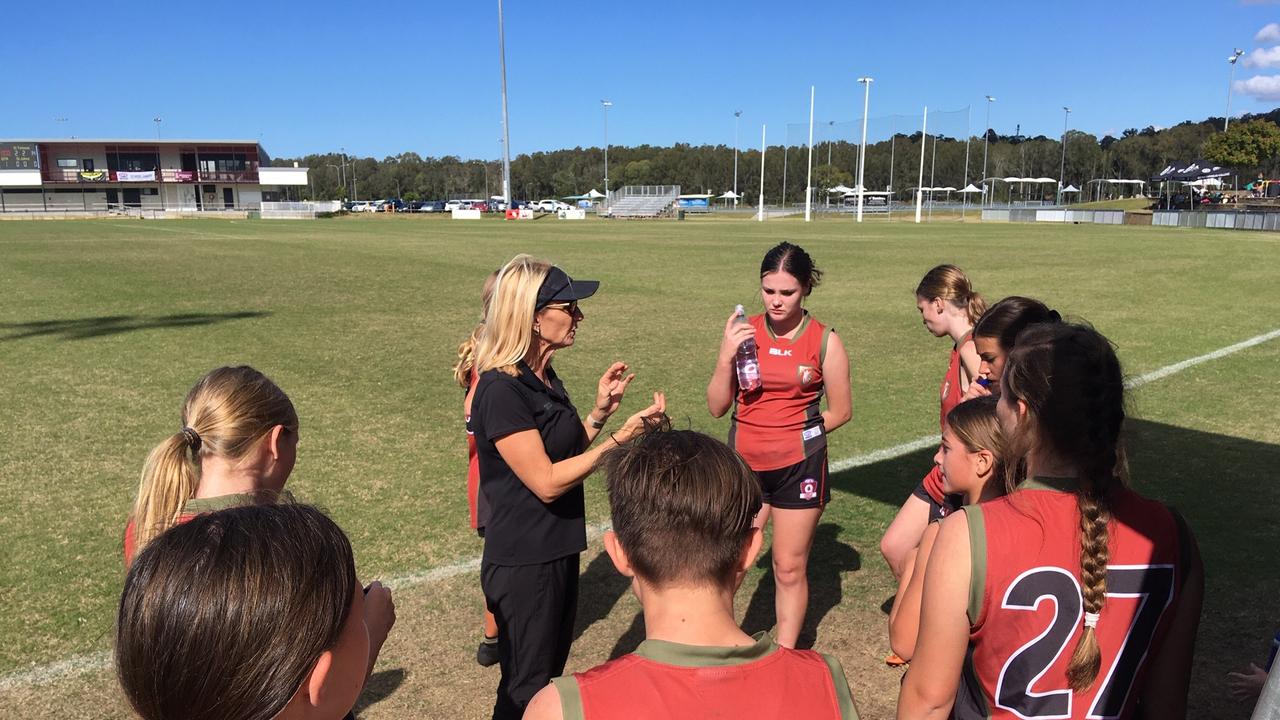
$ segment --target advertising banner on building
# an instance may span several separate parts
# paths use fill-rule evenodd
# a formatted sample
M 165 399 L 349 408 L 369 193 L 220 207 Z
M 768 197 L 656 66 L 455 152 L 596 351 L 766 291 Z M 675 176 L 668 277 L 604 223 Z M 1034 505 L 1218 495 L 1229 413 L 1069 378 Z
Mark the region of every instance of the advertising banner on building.
M 77 176 L 81 182 L 105 182 L 108 178 L 108 173 L 105 171 L 80 171 Z
M 117 171 L 117 180 L 121 182 L 154 182 L 156 179 L 156 173 L 153 171 Z
M 195 171 L 190 171 L 179 170 L 174 172 L 174 177 L 177 182 L 195 182 Z

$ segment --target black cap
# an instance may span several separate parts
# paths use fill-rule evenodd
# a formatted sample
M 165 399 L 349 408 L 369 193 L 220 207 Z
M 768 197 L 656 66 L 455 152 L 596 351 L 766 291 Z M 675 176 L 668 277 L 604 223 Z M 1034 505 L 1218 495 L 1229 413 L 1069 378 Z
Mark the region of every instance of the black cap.
M 535 310 L 540 310 L 553 303 L 566 303 L 584 299 L 595 293 L 599 286 L 599 282 L 592 280 L 574 280 L 558 267 L 552 266 L 539 289 Z

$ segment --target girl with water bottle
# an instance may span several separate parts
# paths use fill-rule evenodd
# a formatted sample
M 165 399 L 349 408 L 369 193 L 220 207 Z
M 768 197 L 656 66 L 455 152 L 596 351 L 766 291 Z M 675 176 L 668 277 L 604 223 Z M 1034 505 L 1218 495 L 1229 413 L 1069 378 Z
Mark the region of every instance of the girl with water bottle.
M 717 363 L 707 389 L 708 410 L 717 418 L 733 408 L 729 442 L 761 479 L 764 503 L 755 523 L 759 528 L 773 518 L 772 564 L 776 587 L 776 638 L 780 646 L 796 647 L 808 602 L 807 563 L 816 527 L 829 496 L 826 435 L 850 420 L 852 405 L 848 357 L 838 335 L 803 309 L 803 301 L 819 283 L 822 273 L 801 247 L 783 241 L 766 253 L 760 269 L 761 296 L 766 312 L 748 317 L 738 307 L 726 322 Z M 751 356 L 749 342 L 755 345 L 755 361 Z M 819 407 L 825 394 L 828 409 Z

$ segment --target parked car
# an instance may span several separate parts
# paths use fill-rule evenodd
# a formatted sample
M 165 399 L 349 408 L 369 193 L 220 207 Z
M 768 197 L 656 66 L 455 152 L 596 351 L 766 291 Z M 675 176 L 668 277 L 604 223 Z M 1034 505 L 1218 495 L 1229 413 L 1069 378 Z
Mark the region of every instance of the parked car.
M 425 201 L 420 204 L 419 212 L 444 212 L 446 209 L 446 203 L 443 201 Z
M 373 202 L 373 212 L 401 212 L 405 207 L 404 202 L 398 198 L 390 198 Z
M 371 201 L 355 201 L 351 203 L 350 212 L 371 212 L 373 209 L 373 205 Z
M 554 213 L 560 210 L 566 210 L 571 207 L 562 201 L 551 199 L 543 199 L 534 204 L 534 209 L 550 213 Z

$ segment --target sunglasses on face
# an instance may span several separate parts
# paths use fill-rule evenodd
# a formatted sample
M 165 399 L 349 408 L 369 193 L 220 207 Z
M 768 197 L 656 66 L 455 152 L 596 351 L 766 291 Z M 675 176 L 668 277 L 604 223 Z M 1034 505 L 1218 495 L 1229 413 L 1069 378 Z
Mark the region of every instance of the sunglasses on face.
M 543 309 L 554 309 L 564 311 L 572 317 L 578 314 L 579 310 L 577 301 L 573 301 L 568 303 L 557 303 L 549 304 Z

